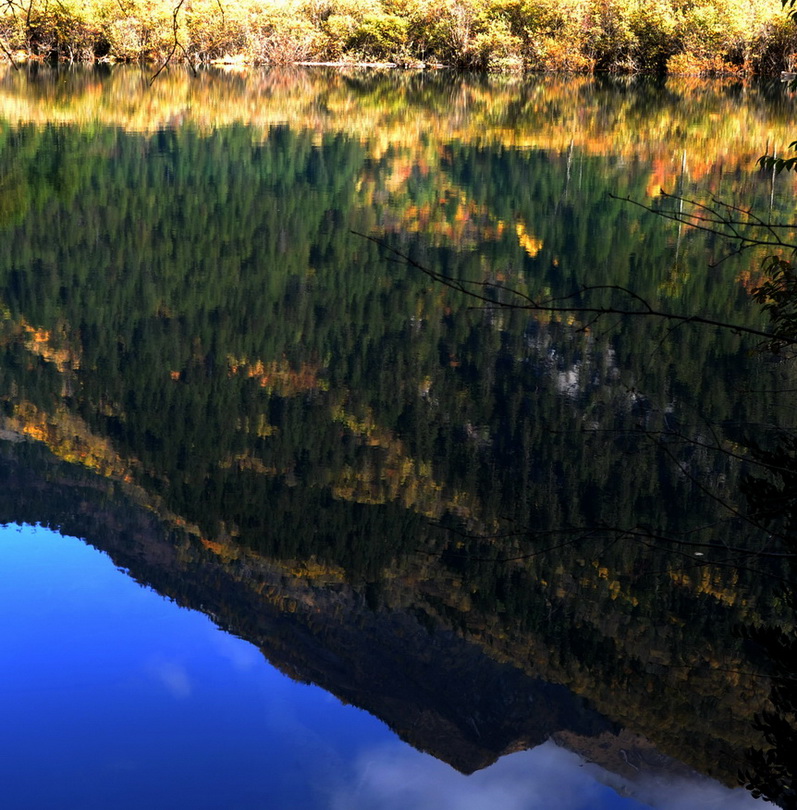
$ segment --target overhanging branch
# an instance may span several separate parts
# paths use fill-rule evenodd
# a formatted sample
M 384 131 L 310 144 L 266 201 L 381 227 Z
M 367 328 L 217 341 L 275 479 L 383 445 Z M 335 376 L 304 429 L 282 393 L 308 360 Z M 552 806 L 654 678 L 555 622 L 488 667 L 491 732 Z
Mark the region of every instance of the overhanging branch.
M 693 324 L 718 328 L 742 335 L 748 335 L 769 342 L 776 340 L 786 346 L 797 345 L 797 337 L 781 336 L 772 332 L 743 325 L 697 315 L 684 315 L 656 308 L 632 290 L 621 285 L 585 285 L 566 295 L 539 300 L 522 291 L 499 282 L 459 279 L 425 266 L 404 252 L 388 244 L 383 239 L 356 231 L 351 233 L 371 241 L 405 264 L 418 270 L 434 281 L 481 303 L 484 309 L 498 308 L 502 309 L 523 310 L 554 315 L 580 315 L 598 318 L 608 315 L 631 317 L 648 317 L 676 324 Z M 595 305 L 569 302 L 607 292 L 617 293 L 629 302 L 628 306 Z M 504 296 L 502 300 L 495 299 L 498 292 Z

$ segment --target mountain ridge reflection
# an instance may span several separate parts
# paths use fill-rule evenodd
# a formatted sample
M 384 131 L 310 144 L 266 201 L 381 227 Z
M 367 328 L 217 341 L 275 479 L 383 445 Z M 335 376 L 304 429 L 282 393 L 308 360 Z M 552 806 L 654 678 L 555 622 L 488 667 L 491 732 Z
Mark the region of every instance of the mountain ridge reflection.
M 412 608 L 402 621 L 379 622 L 372 631 L 367 627 L 379 614 L 354 592 L 359 619 L 340 611 L 340 585 L 333 583 L 333 631 L 320 620 L 318 594 L 303 606 L 296 598 L 286 568 L 280 568 L 286 599 L 270 601 L 282 606 L 275 611 L 266 603 L 256 604 L 231 581 L 223 578 L 216 554 L 209 553 L 210 569 L 193 555 L 186 555 L 190 538 L 164 526 L 154 514 L 135 505 L 120 487 L 98 487 L 91 476 L 24 442 L 5 443 L 0 475 L 4 484 L 0 515 L 8 523 L 10 513 L 34 515 L 65 533 L 81 533 L 129 577 L 144 587 L 159 589 L 177 604 L 207 614 L 218 626 L 255 644 L 275 668 L 299 683 L 317 683 L 344 703 L 365 708 L 413 746 L 470 774 L 525 748 L 549 750 L 553 741 L 573 752 L 540 754 L 579 768 L 587 761 L 595 761 L 599 780 L 646 802 L 655 782 L 681 785 L 682 790 L 716 790 L 727 802 L 732 794 L 708 786 L 694 772 L 657 752 L 646 739 L 624 731 L 563 688 L 530 678 L 515 667 L 494 661 L 449 632 L 418 626 L 412 633 Z M 192 701 L 197 681 L 165 648 L 145 661 L 142 673 L 173 703 Z M 367 769 L 328 806 L 394 806 Z M 54 579 L 51 589 L 84 596 L 98 586 L 89 579 L 85 588 L 71 577 L 76 568 L 50 562 L 39 549 L 39 571 Z M 598 807 L 593 778 L 572 788 L 573 803 L 562 807 Z M 262 669 L 247 652 L 222 651 L 236 672 L 255 676 Z M 519 787 L 516 807 L 552 806 L 544 789 L 530 788 L 525 796 Z M 410 806 L 427 807 L 424 790 L 414 794 L 412 784 L 427 784 L 421 776 L 404 781 Z M 444 785 L 450 780 L 435 766 L 423 766 L 414 761 L 408 768 Z M 382 761 L 382 773 L 391 785 L 404 755 Z M 503 791 L 500 781 L 488 776 L 485 782 L 487 795 Z M 473 789 L 452 784 L 452 795 L 462 790 L 463 808 Z M 124 636 L 103 642 L 109 647 L 125 644 Z M 24 542 L 17 537 L 17 555 L 25 560 Z M 525 769 L 501 765 L 517 776 Z M 294 619 L 305 610 L 305 620 L 297 626 Z M 222 690 L 234 688 L 212 677 Z M 111 608 L 114 600 L 112 587 L 107 596 Z M 547 765 L 538 772 L 550 776 Z M 85 665 L 96 665 L 90 655 Z
M 5 639 L 2 658 L 7 694 L 16 698 L 31 695 L 7 714 L 8 728 L 16 728 L 15 744 L 4 758 L 4 797 L 13 810 L 73 801 L 90 810 L 107 802 L 110 785 L 123 777 L 127 787 L 113 799 L 115 808 L 135 807 L 146 793 L 157 789 L 160 799 L 148 798 L 153 809 L 178 806 L 217 807 L 219 800 L 243 808 L 263 807 L 276 797 L 280 807 L 329 810 L 449 807 L 458 810 L 495 807 L 496 801 L 509 810 L 635 810 L 639 800 L 663 810 L 698 806 L 740 808 L 760 806 L 747 795 L 684 771 L 664 788 L 657 776 L 635 783 L 585 763 L 582 757 L 548 741 L 531 751 L 509 754 L 467 779 L 441 763 L 398 743 L 381 723 L 342 703 L 325 701 L 321 692 L 269 671 L 247 643 L 210 631 L 200 613 L 176 611 L 176 606 L 132 585 L 129 578 L 76 539 L 39 528 L 6 525 L 0 532 L 0 567 L 14 585 L 3 589 L 0 608 L 17 612 L 15 635 Z M 60 783 L 30 780 L 31 761 L 23 759 L 36 745 L 48 758 L 48 773 L 65 775 Z M 54 650 L 41 628 L 44 622 L 60 633 L 68 646 Z M 44 722 L 55 746 L 41 744 L 38 730 Z M 228 714 L 226 726 L 210 725 L 218 712 Z M 267 757 L 246 755 L 269 741 Z M 84 694 L 75 691 L 71 681 L 83 681 Z M 295 771 L 294 759 L 313 765 Z M 285 769 L 294 776 L 289 781 L 276 775 Z M 231 663 L 225 669 L 215 648 Z M 253 723 L 243 719 L 247 714 L 261 718 Z M 155 759 L 166 760 L 161 774 Z M 119 746 L 121 732 L 131 741 Z M 140 714 L 146 726 L 130 720 Z M 238 690 L 243 700 L 228 699 Z M 306 787 L 297 791 L 299 774 Z M 354 727 L 341 739 L 341 728 Z M 109 699 L 127 703 L 114 708 Z
M 725 139 L 788 129 L 788 101 L 772 89 L 751 91 L 747 105 L 727 83 L 703 92 L 646 82 L 396 76 L 264 72 L 229 80 L 208 73 L 192 84 L 177 74 L 120 104 L 142 75 L 115 69 L 96 74 L 4 75 L 0 89 L 0 176 L 0 507 L 8 523 L 43 523 L 96 544 L 133 578 L 255 644 L 288 676 L 313 682 L 385 719 L 404 738 L 470 773 L 511 752 L 552 738 L 629 779 L 644 769 L 672 773 L 686 767 L 734 785 L 751 749 L 768 750 L 756 717 L 770 705 L 769 664 L 737 629 L 785 624 L 790 612 L 778 584 L 786 574 L 781 558 L 738 565 L 738 548 L 755 554 L 763 539 L 738 508 L 747 471 L 739 431 L 751 426 L 766 447 L 767 431 L 795 424 L 793 367 L 762 355 L 734 331 L 660 330 L 646 318 L 596 324 L 489 307 L 474 311 L 472 301 L 383 254 L 378 245 L 351 232 L 375 234 L 455 278 L 468 278 L 492 293 L 509 283 L 534 299 L 568 296 L 586 283 L 625 287 L 668 310 L 700 311 L 725 322 L 758 324 L 763 316 L 749 301 L 756 275 L 739 255 L 716 266 L 717 246 L 696 229 L 677 230 L 617 198 L 653 201 L 658 180 L 695 195 L 737 194 L 775 219 L 792 214 L 794 177 L 763 175 L 724 158 Z M 168 656 L 155 655 L 148 675 L 177 705 L 189 704 L 203 686 Z

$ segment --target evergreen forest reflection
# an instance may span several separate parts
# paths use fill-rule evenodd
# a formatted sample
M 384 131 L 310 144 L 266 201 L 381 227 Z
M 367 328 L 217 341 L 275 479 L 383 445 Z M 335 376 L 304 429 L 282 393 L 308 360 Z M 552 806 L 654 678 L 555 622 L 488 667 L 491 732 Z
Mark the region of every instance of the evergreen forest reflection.
M 643 772 L 667 779 L 695 770 L 732 787 L 744 781 L 788 807 L 794 711 L 792 659 L 794 624 L 791 488 L 794 367 L 731 329 L 672 328 L 646 319 L 581 321 L 485 307 L 431 280 L 362 233 L 453 277 L 511 285 L 535 297 L 561 297 L 586 284 L 623 285 L 661 308 L 752 326 L 766 323 L 749 296 L 762 271 L 752 255 L 730 256 L 728 243 L 649 214 L 619 197 L 656 205 L 659 187 L 701 201 L 717 195 L 787 223 L 793 210 L 794 179 L 755 171 L 755 157 L 793 140 L 789 101 L 781 87 L 591 79 L 462 78 L 444 75 L 277 71 L 239 75 L 166 73 L 150 88 L 145 73 L 113 70 L 5 72 L 0 83 L 0 378 L 3 523 L 44 523 L 102 549 L 132 577 L 255 644 L 275 666 L 383 719 L 401 738 L 467 774 L 550 739 L 631 782 Z

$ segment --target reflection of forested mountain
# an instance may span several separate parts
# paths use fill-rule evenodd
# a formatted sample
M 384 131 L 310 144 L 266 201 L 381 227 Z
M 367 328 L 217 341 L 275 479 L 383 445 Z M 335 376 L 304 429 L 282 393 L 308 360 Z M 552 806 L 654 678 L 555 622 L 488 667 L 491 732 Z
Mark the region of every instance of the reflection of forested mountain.
M 384 720 L 404 739 L 467 773 L 486 766 L 503 754 L 537 745 L 550 737 L 625 776 L 687 772 L 683 766 L 656 751 L 647 740 L 627 732 L 591 707 L 592 702 L 542 678 L 562 675 L 559 667 L 538 649 L 536 660 L 513 659 L 499 652 L 504 640 L 484 632 L 470 640 L 435 611 L 433 604 L 458 584 L 452 581 L 434 586 L 436 599 L 429 599 L 430 571 L 416 564 L 380 584 L 348 581 L 343 570 L 311 559 L 279 561 L 247 552 L 232 543 L 209 542 L 183 530 L 164 526 L 155 514 L 136 503 L 137 493 L 118 481 L 100 479 L 79 467 L 60 462 L 42 449 L 6 431 L 0 461 L 0 521 L 38 521 L 87 538 L 137 579 L 184 605 L 207 613 L 222 627 L 258 645 L 270 661 L 291 677 L 319 684 L 343 700 L 365 708 Z M 727 779 L 740 754 L 735 735 L 743 732 L 744 717 L 694 725 L 688 730 L 709 753 L 723 758 L 713 775 Z M 695 757 L 694 740 L 681 742 L 670 754 Z M 540 633 L 531 630 L 522 640 L 535 646 L 545 642 Z M 740 712 L 745 690 L 735 690 L 730 702 Z
M 408 166 L 399 194 L 389 150 L 377 161 L 362 140 L 282 126 L 257 139 L 242 125 L 204 135 L 188 126 L 147 136 L 104 129 L 25 127 L 4 130 L 0 161 L 9 192 L 0 221 L 0 389 L 7 482 L 3 519 L 53 522 L 102 546 L 135 576 L 258 643 L 281 666 L 387 718 L 403 735 L 469 771 L 515 745 L 534 744 L 556 730 L 590 736 L 620 722 L 701 771 L 732 780 L 742 749 L 756 740 L 748 725 L 765 692 L 732 629 L 770 615 L 771 585 L 743 567 L 706 566 L 725 557 L 676 553 L 621 529 L 651 526 L 664 536 L 753 543 L 735 510 L 742 467 L 731 455 L 708 452 L 720 429 L 779 420 L 772 402 L 738 395 L 739 381 L 768 390 L 782 370 L 749 353 L 739 336 L 681 329 L 667 336 L 641 321 L 605 326 L 537 321 L 520 312 L 473 311 L 463 299 L 381 256 L 377 246 L 350 231 L 391 233 L 407 252 L 454 275 L 509 281 L 536 293 L 561 294 L 579 280 L 632 285 L 642 296 L 732 319 L 744 291 L 732 261 L 706 273 L 707 247 L 692 234 L 683 237 L 675 267 L 662 225 L 605 196 L 610 189 L 643 196 L 650 170 L 581 154 L 440 145 L 439 173 Z M 439 703 L 453 671 L 464 685 L 460 702 Z M 134 517 L 94 494 L 120 493 L 137 505 Z M 523 703 L 530 694 L 541 711 L 528 714 Z

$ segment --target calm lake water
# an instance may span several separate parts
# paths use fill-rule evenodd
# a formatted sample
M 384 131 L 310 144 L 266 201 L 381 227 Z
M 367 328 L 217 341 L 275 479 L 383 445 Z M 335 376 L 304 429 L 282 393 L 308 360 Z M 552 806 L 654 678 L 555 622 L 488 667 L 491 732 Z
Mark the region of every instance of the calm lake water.
M 794 365 L 738 331 L 641 318 L 496 307 L 495 299 L 626 306 L 628 288 L 656 309 L 760 329 L 767 325 L 750 292 L 764 279 L 760 254 L 733 255 L 734 244 L 645 210 L 677 211 L 687 204 L 659 197 L 660 189 L 697 202 L 752 207 L 766 222 L 790 221 L 796 180 L 755 169 L 758 155 L 783 151 L 797 130 L 790 99 L 780 85 L 306 71 L 163 73 L 151 87 L 145 72 L 115 69 L 3 73 L 0 82 L 0 535 L 3 806 L 14 808 L 553 808 L 742 808 L 762 805 L 739 785 L 739 772 L 771 796 L 781 772 L 761 766 L 766 718 L 790 710 L 781 664 L 766 651 L 778 632 L 793 633 L 792 574 L 781 554 L 790 538 L 787 508 L 770 514 L 773 492 L 752 482 L 793 468 L 782 434 L 794 425 Z M 429 277 L 422 268 L 476 285 L 481 302 Z

